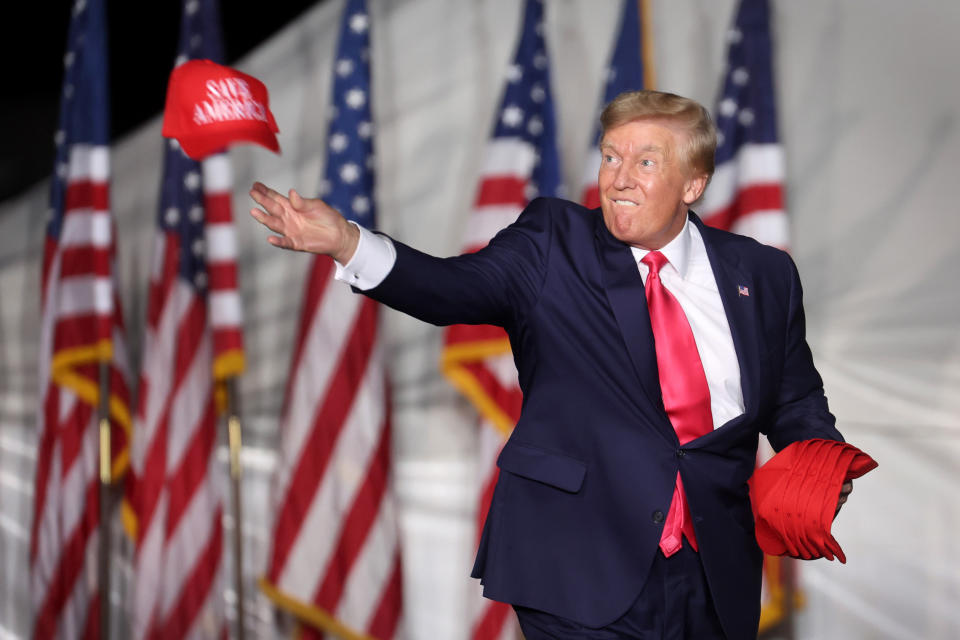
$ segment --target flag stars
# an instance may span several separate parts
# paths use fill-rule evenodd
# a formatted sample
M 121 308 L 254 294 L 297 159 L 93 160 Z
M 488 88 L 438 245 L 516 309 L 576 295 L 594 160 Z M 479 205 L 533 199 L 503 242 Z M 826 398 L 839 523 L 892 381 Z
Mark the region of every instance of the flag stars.
M 522 124 L 524 117 L 524 113 L 522 109 L 515 105 L 510 105 L 504 108 L 501 118 L 504 125 L 511 128 L 517 128 Z
M 198 205 L 195 205 L 190 208 L 188 215 L 189 219 L 195 224 L 199 224 L 203 222 L 204 216 L 204 208 Z
M 533 60 L 533 64 L 536 69 L 541 70 L 545 69 L 547 65 L 547 58 L 546 54 L 542 51 L 538 51 L 534 56 Z
M 731 78 L 734 84 L 738 86 L 745 86 L 749 80 L 749 71 L 744 67 L 739 67 L 733 71 L 731 75 Z
M 185 12 L 191 16 L 197 12 L 199 8 L 199 0 L 189 0 L 185 5 Z
M 339 172 L 340 179 L 349 184 L 352 184 L 358 180 L 361 174 L 361 169 L 357 164 L 350 162 L 352 163 L 344 163 Z
M 727 97 L 720 102 L 719 109 L 721 115 L 725 117 L 731 117 L 736 113 L 738 106 L 736 102 L 733 98 Z
M 351 205 L 353 212 L 360 216 L 362 216 L 368 213 L 370 209 L 370 201 L 368 197 L 361 195 L 359 195 L 353 198 Z
M 164 214 L 164 220 L 167 225 L 171 227 L 176 226 L 179 222 L 180 218 L 180 214 L 179 210 L 175 207 L 169 207 Z
M 183 53 L 179 53 L 175 60 L 175 68 L 180 66 L 189 60 L 189 56 Z
M 86 0 L 76 0 L 73 7 L 73 12 L 74 16 L 78 15 L 85 10 L 86 6 Z
M 541 118 L 535 116 L 530 118 L 527 125 L 527 129 L 530 134 L 535 137 L 540 135 L 543 131 L 543 123 Z
M 367 31 L 369 24 L 369 19 L 367 15 L 363 13 L 358 13 L 351 16 L 349 23 L 349 27 L 354 33 L 361 34 Z
M 727 42 L 730 44 L 738 44 L 741 42 L 743 35 L 739 28 L 731 28 L 726 35 Z
M 723 146 L 726 139 L 725 136 L 722 131 L 718 129 L 716 132 L 717 136 L 717 147 L 719 148 Z
M 326 197 L 330 193 L 331 189 L 331 185 L 328 180 L 324 179 L 320 183 L 318 187 L 318 192 L 320 197 Z
M 335 133 L 330 136 L 329 143 L 331 150 L 338 153 L 343 151 L 347 148 L 349 141 L 348 137 L 342 133 Z
M 62 145 L 65 141 L 66 138 L 64 130 L 58 129 L 55 133 L 54 137 L 54 141 L 57 146 Z
M 373 126 L 371 122 L 367 121 L 363 121 L 358 125 L 357 132 L 361 139 L 368 139 L 372 136 L 373 130 Z
M 755 119 L 755 116 L 753 110 L 748 108 L 744 108 L 739 112 L 738 116 L 738 120 L 741 125 L 745 127 L 748 127 L 752 125 Z
M 64 97 L 68 99 L 72 98 L 74 91 L 73 85 L 68 83 L 64 86 L 63 93 Z
M 68 164 L 65 162 L 61 162 L 57 167 L 56 171 L 57 175 L 61 180 L 66 180 L 68 173 Z
M 523 71 L 521 66 L 517 64 L 512 64 L 508 69 L 506 75 L 507 79 L 510 83 L 514 83 L 518 82 L 522 79 L 523 75 Z
M 64 67 L 67 68 L 71 67 L 75 60 L 75 55 L 74 51 L 70 50 L 64 56 Z
M 200 187 L 201 183 L 201 177 L 198 171 L 189 171 L 184 177 L 184 186 L 190 191 L 196 191 Z
M 206 288 L 208 283 L 208 278 L 207 274 L 203 271 L 198 271 L 194 276 L 194 283 L 197 288 L 202 290 Z
M 199 49 L 203 42 L 203 38 L 201 34 L 196 34 L 191 37 L 190 41 L 191 49 L 195 50 Z
M 546 92 L 544 88 L 541 84 L 537 83 L 531 87 L 530 97 L 533 101 L 537 103 L 541 103 L 545 100 L 546 96 Z
M 341 77 L 345 77 L 351 74 L 354 69 L 354 62 L 348 58 L 344 58 L 337 61 L 335 67 L 336 74 Z
M 353 109 L 358 109 L 362 107 L 366 104 L 366 94 L 362 89 L 355 88 L 346 92 L 345 101 L 348 106 Z
M 204 240 L 200 238 L 196 238 L 192 243 L 191 250 L 194 256 L 199 258 L 204 255 L 205 248 L 205 244 Z

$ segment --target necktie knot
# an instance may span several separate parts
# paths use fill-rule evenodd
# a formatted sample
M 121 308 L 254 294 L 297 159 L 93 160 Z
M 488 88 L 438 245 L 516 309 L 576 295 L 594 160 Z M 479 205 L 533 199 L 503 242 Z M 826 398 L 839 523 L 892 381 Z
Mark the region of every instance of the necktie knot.
M 641 259 L 641 262 L 647 265 L 650 271 L 650 275 L 659 278 L 659 271 L 668 261 L 666 257 L 659 251 L 651 251 Z

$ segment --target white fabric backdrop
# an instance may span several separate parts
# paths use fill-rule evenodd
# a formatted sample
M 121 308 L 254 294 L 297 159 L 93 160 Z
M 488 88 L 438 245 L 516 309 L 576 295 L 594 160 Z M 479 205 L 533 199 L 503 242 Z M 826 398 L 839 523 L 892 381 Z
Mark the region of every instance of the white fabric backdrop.
M 960 295 L 960 219 L 955 210 L 956 167 L 960 166 L 960 92 L 955 65 L 960 56 L 960 3 L 934 0 L 781 0 L 772 2 L 781 133 L 786 149 L 793 250 L 805 287 L 809 338 L 842 432 L 879 461 L 881 467 L 860 481 L 833 530 L 848 556 L 848 565 L 818 561 L 800 565 L 806 606 L 799 616 L 800 639 L 960 638 L 960 552 L 952 536 L 960 527 Z M 515 0 L 371 0 L 379 209 L 382 230 L 438 255 L 457 251 L 508 58 L 519 26 L 521 4 Z M 253 179 L 313 194 L 319 182 L 330 66 L 341 2 L 319 6 L 236 66 L 266 81 L 281 133 L 282 157 L 252 146 L 233 150 L 249 373 L 241 381 L 245 436 L 245 526 L 251 630 L 257 638 L 274 636 L 270 606 L 252 587 L 267 548 L 270 479 L 277 420 L 308 258 L 270 248 L 249 216 L 246 188 Z M 385 323 L 395 394 L 395 455 L 404 548 L 405 624 L 410 638 L 464 638 L 473 548 L 473 413 L 438 373 L 441 331 L 387 310 Z M 0 207 L 0 638 L 27 637 L 31 625 L 25 576 L 34 466 L 38 292 L 47 186 L 43 183 Z M 547 28 L 566 182 L 576 186 L 591 133 L 602 73 L 614 33 L 619 4 L 610 0 L 549 0 Z M 138 363 L 162 145 L 157 120 L 115 145 L 112 201 L 119 220 L 121 280 L 132 358 Z M 657 86 L 712 104 L 721 77 L 725 34 L 735 0 L 653 0 Z M 117 584 L 121 594 L 127 565 L 119 563 Z

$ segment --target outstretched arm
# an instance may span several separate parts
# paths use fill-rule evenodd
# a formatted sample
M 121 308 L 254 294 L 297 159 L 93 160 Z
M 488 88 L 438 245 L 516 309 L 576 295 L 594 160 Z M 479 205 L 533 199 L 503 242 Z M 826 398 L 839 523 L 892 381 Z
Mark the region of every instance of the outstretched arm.
M 251 210 L 252 217 L 278 235 L 268 237 L 268 242 L 275 246 L 286 249 L 328 255 L 341 264 L 347 264 L 353 256 L 359 243 L 360 231 L 338 212 L 321 200 L 304 198 L 294 189 L 289 190 L 289 196 L 285 196 L 257 181 L 250 190 L 250 197 L 260 206 Z

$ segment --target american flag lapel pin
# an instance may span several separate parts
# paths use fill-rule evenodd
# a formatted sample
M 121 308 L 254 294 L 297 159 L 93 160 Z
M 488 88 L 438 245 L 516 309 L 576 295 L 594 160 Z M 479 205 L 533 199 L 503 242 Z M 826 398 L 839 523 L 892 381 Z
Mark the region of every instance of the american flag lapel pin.
M 750 293 L 748 287 L 747 287 L 743 285 L 738 285 L 738 292 L 739 296 L 744 297 L 749 297 Z

